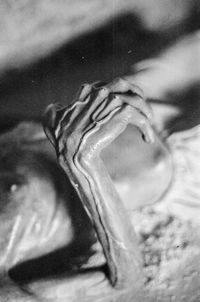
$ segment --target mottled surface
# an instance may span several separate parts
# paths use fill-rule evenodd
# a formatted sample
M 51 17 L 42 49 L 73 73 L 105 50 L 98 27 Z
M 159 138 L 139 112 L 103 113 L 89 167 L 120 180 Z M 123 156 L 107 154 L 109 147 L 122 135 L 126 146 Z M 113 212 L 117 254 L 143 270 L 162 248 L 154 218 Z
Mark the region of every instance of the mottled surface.
M 148 293 L 147 297 L 145 301 L 177 301 L 191 301 L 195 302 L 199 301 L 200 296 L 200 292 L 199 288 L 200 284 L 200 242 L 199 225 L 193 221 L 189 220 L 189 221 L 178 218 L 172 214 L 160 212 L 160 211 L 153 207 L 149 207 L 133 215 L 133 222 L 138 231 L 144 262 L 144 267 L 146 278 L 146 289 Z
M 73 278 L 67 279 L 68 299 L 72 299 L 73 302 L 77 299 L 84 299 L 81 301 L 100 301 L 107 302 L 124 301 L 137 302 L 141 301 L 150 302 L 197 302 L 200 298 L 200 235 L 198 231 L 199 225 L 191 221 L 182 220 L 168 213 L 162 213 L 153 206 L 150 206 L 140 211 L 136 211 L 131 215 L 133 224 L 136 228 L 141 250 L 143 257 L 143 264 L 145 276 L 145 280 L 144 287 L 138 291 L 132 287 L 129 292 L 116 292 L 110 286 L 104 274 L 100 271 L 77 275 Z M 99 245 L 96 253 L 84 267 L 98 267 L 98 263 L 102 265 L 106 261 L 102 256 L 102 251 Z M 56 290 L 64 295 L 66 286 L 65 282 L 57 280 L 57 283 L 46 282 L 52 287 L 52 292 L 46 292 L 46 295 L 51 295 Z M 37 285 L 32 284 L 31 288 L 40 294 L 45 296 L 45 283 Z M 64 301 L 63 299 L 57 301 Z
M 125 1 L 85 1 L 43 1 L 25 0 L 21 1 L 4 0 L 0 2 L 1 28 L 0 49 L 1 84 L 0 101 L 1 121 L 2 129 L 13 124 L 19 119 L 40 118 L 46 105 L 51 102 L 69 103 L 81 83 L 86 81 L 90 82 L 99 79 L 109 80 L 130 70 L 130 65 L 138 61 L 156 54 L 180 36 L 199 28 L 199 6 L 198 1 L 177 0 L 159 1 L 161 0 Z M 62 271 L 62 276 L 49 280 L 49 278 L 30 283 L 28 289 L 44 300 L 58 294 L 58 302 L 66 302 L 66 287 L 69 301 L 77 300 L 86 301 L 85 297 L 86 291 L 91 295 L 91 301 L 118 301 L 125 301 L 125 295 L 130 302 L 149 301 L 155 301 L 196 302 L 200 300 L 199 293 L 199 226 L 193 221 L 187 222 L 180 217 L 167 213 L 160 213 L 154 206 L 142 211 L 136 212 L 133 216 L 133 224 L 137 225 L 144 262 L 146 281 L 145 290 L 135 291 L 134 295 L 125 293 L 115 293 L 110 286 L 101 266 L 105 261 L 101 250 L 92 256 L 86 264 L 87 260 L 91 255 L 86 244 L 86 254 L 76 258 L 79 248 L 75 250 L 75 258 L 70 258 L 71 254 L 67 249 L 41 262 L 33 262 L 31 268 L 36 273 L 42 269 L 51 274 L 55 268 Z M 186 122 L 182 118 L 179 129 L 189 126 L 199 114 L 199 108 L 197 104 L 199 94 L 198 89 L 194 93 L 182 91 L 180 95 L 176 95 L 175 101 L 179 100 L 188 102 L 185 111 L 187 116 L 190 112 L 190 119 Z M 13 302 L 32 301 L 26 290 L 19 293 L 12 288 L 5 287 L 0 278 L 1 296 Z M 85 271 L 78 275 L 77 268 L 84 263 L 84 267 L 97 267 L 97 271 Z M 82 33 L 90 32 L 104 25 L 99 31 L 80 37 Z M 31 269 L 22 267 L 23 277 L 28 270 L 28 277 Z M 76 275 L 68 274 L 72 267 L 76 269 Z M 50 56 L 56 49 L 65 45 L 62 49 Z M 124 16 L 115 19 L 111 18 L 119 14 Z M 163 109 L 156 114 L 159 119 Z M 100 248 L 95 244 L 94 250 Z M 27 67 L 26 63 L 34 63 Z M 50 260 L 51 266 L 47 265 Z M 123 166 L 121 162 L 121 171 Z M 13 301 L 13 292 L 15 296 Z
M 2 277 L 0 282 L 2 299 L 7 298 L 9 302 L 24 301 L 39 301 L 49 299 L 57 302 L 76 301 L 92 301 L 109 302 L 114 301 L 147 302 L 156 302 L 168 301 L 179 302 L 185 301 L 197 302 L 199 298 L 200 246 L 199 222 L 198 217 L 192 219 L 181 216 L 182 212 L 187 213 L 188 205 L 179 207 L 179 212 L 170 213 L 166 206 L 161 207 L 161 202 L 136 211 L 128 211 L 138 236 L 145 278 L 142 288 L 134 288 L 134 283 L 128 291 L 117 291 L 111 287 L 105 272 L 105 258 L 103 254 L 102 247 L 87 236 L 92 233 L 90 224 L 82 224 L 78 217 L 80 213 L 78 205 L 79 201 L 73 200 L 73 208 L 78 210 L 74 217 L 73 227 L 77 228 L 78 239 L 72 246 L 68 245 L 62 249 L 41 258 L 32 261 L 11 270 L 10 275 L 15 281 L 24 284 L 25 292 L 18 292 L 15 288 L 6 286 Z M 46 150 L 46 155 L 52 152 L 51 146 L 46 143 L 39 127 L 32 126 L 18 128 L 18 132 L 13 132 L 20 137 L 24 137 L 24 141 L 36 155 L 39 149 Z M 66 180 L 62 173 L 55 176 L 55 166 L 47 162 L 40 170 L 46 173 L 45 168 L 49 167 L 46 181 L 50 177 L 54 182 L 60 178 L 61 196 L 65 191 Z M 30 189 L 36 184 L 35 179 L 29 177 L 29 198 L 36 195 Z M 65 240 L 71 236 L 71 230 L 65 232 L 62 225 L 58 235 L 67 236 Z M 44 255 L 49 248 L 53 250 L 59 247 L 60 243 L 56 246 L 54 241 L 48 247 L 41 250 Z M 38 158 L 36 164 L 30 169 L 31 161 L 29 165 L 29 172 L 36 169 L 40 162 Z M 6 139 L 7 144 L 10 140 L 15 143 L 15 136 L 11 134 Z M 37 170 L 37 180 L 42 186 L 44 182 Z M 5 143 L 1 137 L 2 147 L 6 155 Z M 34 293 L 33 300 L 27 295 L 28 291 Z M 45 187 L 41 187 L 41 194 L 45 195 Z M 119 174 L 123 172 L 121 165 L 119 165 Z M 8 156 L 12 152 L 12 148 L 7 150 Z M 3 184 L 4 179 L 2 174 L 0 183 Z M 36 141 L 28 141 L 32 136 Z M 110 170 L 112 170 L 112 161 L 110 161 Z M 190 209 L 195 213 L 197 208 Z M 66 214 L 66 220 L 70 218 Z M 86 217 L 83 215 L 84 222 Z M 63 247 L 63 238 L 61 243 Z

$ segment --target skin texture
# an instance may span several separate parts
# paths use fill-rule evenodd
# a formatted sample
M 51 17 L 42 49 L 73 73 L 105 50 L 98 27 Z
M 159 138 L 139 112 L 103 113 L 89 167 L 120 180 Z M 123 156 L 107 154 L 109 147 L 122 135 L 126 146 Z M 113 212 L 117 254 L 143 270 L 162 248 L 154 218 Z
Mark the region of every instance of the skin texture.
M 58 232 L 56 232 L 49 242 L 48 249 L 38 243 L 38 236 L 35 237 L 34 244 L 38 245 L 38 249 L 34 250 L 30 245 L 24 254 L 19 253 L 23 242 L 26 242 L 31 234 L 24 232 L 24 236 L 20 236 L 27 227 L 27 224 L 29 224 L 30 220 L 25 218 L 30 217 L 34 211 L 27 216 L 27 210 L 33 201 L 29 202 L 31 188 L 34 188 L 34 184 L 37 177 L 40 179 L 40 192 L 47 189 L 51 192 L 51 186 L 45 182 L 41 182 L 41 173 L 37 171 L 36 178 L 31 175 L 23 170 L 22 174 L 26 180 L 28 179 L 28 187 L 25 185 L 27 181 L 25 183 L 17 182 L 18 191 L 14 185 L 12 195 L 8 189 L 9 194 L 1 191 L 1 213 L 0 219 L 1 223 L 0 227 L 1 233 L 1 259 L 3 259 L 1 263 L 0 292 L 0 301 L 40 301 L 40 296 L 43 296 L 42 301 L 45 301 L 45 298 L 52 288 L 51 293 L 55 295 L 56 290 L 55 289 L 63 284 L 63 292 L 70 281 L 57 283 L 55 286 L 55 280 L 47 285 L 40 283 L 39 281 L 35 287 L 40 294 L 35 296 L 30 294 L 32 291 L 27 291 L 19 287 L 20 286 L 8 278 L 8 271 L 16 264 L 20 261 L 25 261 L 30 257 L 38 257 L 39 254 L 44 254 L 51 250 L 58 248 L 66 241 L 66 238 L 72 238 L 79 233 L 78 231 L 74 233 L 69 223 L 65 234 L 62 233 L 62 227 L 58 228 Z M 165 67 L 170 66 L 168 61 L 169 53 L 167 50 L 166 55 L 159 57 L 158 60 L 151 60 L 139 66 L 137 72 L 130 80 L 136 83 L 144 89 L 146 95 L 151 98 L 165 100 L 166 95 L 169 97 L 167 93 L 171 89 L 176 91 L 178 85 L 179 91 L 186 87 L 186 83 L 190 84 L 194 82 L 194 78 L 199 80 L 198 68 L 188 68 L 188 66 L 193 65 L 197 66 L 194 54 L 198 54 L 199 37 L 198 39 L 198 33 L 191 38 L 188 44 L 188 39 L 182 44 L 177 44 L 177 52 L 172 49 L 170 58 L 172 58 L 176 64 L 172 64 L 173 70 L 181 70 L 179 78 L 175 72 L 166 73 Z M 2 171 L 2 162 L 5 166 L 5 171 L 11 168 L 6 165 L 5 160 L 6 156 L 10 161 L 16 151 L 16 139 L 19 134 L 15 133 L 13 143 L 11 144 L 10 138 L 7 137 L 5 141 L 1 142 L 2 148 L 0 154 L 6 153 L 5 157 L 1 159 L 1 173 Z M 88 160 L 84 166 L 85 161 L 82 162 L 83 166 L 89 173 L 93 173 L 95 169 L 91 169 L 91 165 L 96 165 L 96 159 L 95 162 L 91 161 L 88 166 Z M 73 219 L 70 218 L 72 213 L 65 211 L 64 219 L 59 219 L 62 225 L 66 219 L 68 222 L 72 220 L 76 222 L 77 221 L 73 215 Z M 25 151 L 25 153 L 21 153 L 21 147 L 27 139 L 28 136 L 32 137 L 33 133 L 27 133 L 26 139 L 22 142 L 19 151 L 23 158 L 33 146 L 31 144 Z M 6 211 L 2 211 L 2 202 L 11 201 L 10 206 L 12 203 L 18 205 L 22 202 L 21 207 L 12 206 L 6 208 Z M 7 184 L 7 180 L 12 179 L 13 171 L 9 176 L 5 174 L 1 179 L 1 189 L 4 188 L 4 184 Z M 22 231 L 15 233 L 14 240 L 11 245 L 7 245 L 10 240 L 12 232 L 15 228 Z M 102 164 L 98 175 L 98 169 L 96 166 L 96 175 L 92 175 L 93 180 L 99 178 L 102 174 Z M 58 245 L 55 244 L 55 240 L 59 233 L 63 235 L 62 239 Z M 114 267 L 114 280 L 117 275 L 115 266 L 119 268 L 118 263 L 118 258 L 114 258 L 114 263 L 117 263 Z M 19 217 L 19 213 L 22 218 L 21 229 L 13 226 L 18 226 L 18 221 L 16 217 Z M 34 165 L 39 165 L 42 161 L 41 152 L 39 157 Z M 121 88 L 124 93 L 127 89 L 122 89 L 123 85 L 119 85 L 118 91 L 114 92 L 119 95 Z M 72 195 L 66 194 L 65 199 L 69 205 L 71 199 L 69 197 Z M 69 188 L 70 185 L 66 177 L 63 185 Z M 50 133 L 53 134 L 53 130 L 54 124 L 48 125 L 50 128 Z M 76 204 L 80 214 L 81 205 L 77 202 Z M 83 222 L 88 221 L 88 217 L 83 215 Z M 16 198 L 24 195 L 29 197 L 27 198 L 18 199 Z M 41 196 L 39 192 L 37 199 L 38 198 L 39 203 L 41 200 Z M 54 296 L 53 301 L 62 301 Z M 52 163 L 43 168 L 48 170 Z M 59 211 L 63 212 L 63 207 L 58 207 Z M 126 206 L 126 197 L 123 201 L 124 206 Z M 33 167 L 28 166 L 30 171 L 34 170 Z M 7 242 L 2 240 L 2 238 L 8 238 Z M 43 217 L 44 225 L 48 225 Z M 194 60 L 195 63 L 191 64 L 191 59 Z M 12 184 L 16 185 L 15 178 Z M 19 242 L 20 243 L 17 247 L 15 242 Z M 115 255 L 112 251 L 111 256 L 114 257 Z M 16 165 L 16 157 L 13 164 Z M 26 211 L 20 211 L 25 207 Z M 83 179 L 82 175 L 77 178 Z M 192 50 L 191 46 L 194 46 L 194 51 Z M 161 62 L 160 66 L 156 62 Z M 193 73 L 195 69 L 198 73 Z M 7 140 L 8 145 L 4 145 Z M 148 145 L 149 149 L 150 149 L 152 145 Z M 107 164 L 105 168 L 110 168 Z M 51 202 L 51 207 L 55 203 Z M 177 83 L 175 80 L 174 76 L 176 76 Z M 170 71 L 171 67 L 166 70 Z M 111 119 L 106 122 L 110 123 Z M 183 54 L 183 60 L 181 55 L 179 54 Z M 135 237 L 133 240 L 135 245 Z M 54 202 L 57 203 L 57 198 Z M 76 281 L 79 281 L 78 276 Z M 160 115 L 157 113 L 156 117 Z M 26 207 L 27 202 L 29 206 Z M 91 227 L 90 223 L 87 224 Z M 184 76 L 184 82 L 182 79 Z M 14 202 L 18 200 L 18 203 Z M 24 239 L 21 241 L 18 239 Z
M 83 86 L 74 102 L 69 107 L 63 108 L 56 106 L 50 106 L 46 112 L 45 121 L 45 130 L 56 151 L 57 158 L 61 167 L 57 165 L 54 151 L 37 129 L 24 127 L 20 127 L 3 138 L 0 142 L 1 190 L 1 198 L 0 227 L 2 234 L 0 241 L 1 249 L 1 284 L 2 290 L 0 294 L 1 301 L 50 301 L 71 301 L 73 296 L 76 301 L 82 299 L 82 290 L 89 301 L 98 295 L 99 283 L 103 289 L 105 300 L 116 295 L 119 300 L 126 297 L 127 301 L 133 297 L 138 301 L 136 294 L 139 288 L 143 287 L 143 274 L 141 268 L 141 259 L 135 234 L 127 212 L 126 198 L 122 202 L 101 158 L 101 152 L 123 133 L 130 123 L 136 128 L 145 141 L 152 144 L 144 144 L 150 148 L 156 138 L 151 125 L 152 121 L 152 111 L 145 102 L 141 91 L 136 87 L 122 80 L 118 80 L 104 87 L 101 83 Z M 91 249 L 96 243 L 96 236 L 102 247 L 106 262 L 104 269 L 91 273 L 86 271 L 82 276 L 80 269 L 92 254 Z M 75 276 L 65 275 L 65 278 L 55 277 L 56 272 L 60 275 L 75 271 Z M 135 189 L 135 198 L 139 202 L 140 198 Z M 88 295 L 89 287 L 93 293 Z M 99 265 L 94 262 L 92 268 Z
M 130 287 L 130 285 L 142 281 L 142 276 L 140 266 L 140 257 L 138 251 L 137 241 L 130 220 L 100 157 L 100 152 L 125 130 L 128 124 L 132 124 L 139 129 L 145 141 L 152 144 L 154 140 L 154 133 L 151 126 L 152 113 L 148 105 L 144 102 L 142 93 L 137 87 L 122 80 L 118 80 L 108 86 L 94 85 L 83 85 L 74 103 L 67 107 L 61 108 L 58 106 L 53 105 L 48 108 L 46 114 L 46 126 L 45 130 L 48 136 L 55 148 L 59 162 L 71 181 L 77 191 L 84 206 L 87 210 L 92 221 L 99 240 L 103 248 L 109 271 L 109 277 L 112 285 L 118 288 Z

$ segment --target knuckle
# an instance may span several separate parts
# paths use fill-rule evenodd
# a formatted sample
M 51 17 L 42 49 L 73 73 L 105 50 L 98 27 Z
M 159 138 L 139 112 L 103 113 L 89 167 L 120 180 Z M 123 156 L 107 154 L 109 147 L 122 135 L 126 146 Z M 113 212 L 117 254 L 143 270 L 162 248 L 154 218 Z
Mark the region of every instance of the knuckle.
M 122 96 L 121 98 L 120 95 L 116 94 L 113 94 L 111 99 L 114 101 L 117 101 L 122 100 Z
M 114 93 L 113 93 L 111 94 L 110 94 L 109 98 L 109 102 L 118 103 L 122 103 L 122 97 L 119 97 L 121 96 Z
M 75 156 L 75 162 L 76 160 L 79 164 L 80 163 L 81 166 L 86 166 L 90 164 L 91 156 L 90 151 L 89 153 L 87 148 L 85 148 L 83 149 L 78 151 L 76 155 Z
M 107 93 L 110 93 L 111 92 L 109 88 L 107 86 L 103 86 L 102 89 L 104 91 Z
M 92 85 L 88 84 L 89 83 L 86 83 L 82 84 L 77 95 L 78 95 L 77 100 L 81 101 L 79 100 L 83 101 L 86 96 L 90 93 L 92 89 Z
M 82 87 L 80 88 L 85 90 L 86 89 L 90 89 L 91 88 L 91 84 L 88 83 L 84 83 L 80 86 Z
M 148 120 L 144 117 L 140 117 L 139 121 L 139 125 L 144 128 L 148 127 Z
M 106 96 L 108 96 L 110 92 L 110 89 L 104 86 L 100 88 L 99 91 L 99 95 L 103 97 Z

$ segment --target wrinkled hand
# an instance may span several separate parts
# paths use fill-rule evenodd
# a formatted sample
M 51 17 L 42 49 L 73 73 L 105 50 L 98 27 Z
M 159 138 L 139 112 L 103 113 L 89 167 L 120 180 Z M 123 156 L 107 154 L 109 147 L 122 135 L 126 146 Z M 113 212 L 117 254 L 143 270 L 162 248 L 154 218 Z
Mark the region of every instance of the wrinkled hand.
M 145 101 L 142 93 L 139 88 L 122 79 L 118 79 L 110 84 L 104 86 L 99 83 L 89 84 L 82 85 L 78 94 L 73 103 L 69 106 L 64 108 L 57 105 L 50 105 L 47 110 L 45 123 L 47 127 L 46 132 L 49 138 L 56 148 L 59 153 L 63 153 L 63 149 L 68 159 L 73 161 L 79 157 L 90 160 L 89 159 L 99 155 L 100 151 L 112 142 L 119 134 L 123 132 L 129 123 L 138 128 L 146 142 L 153 142 L 154 136 L 151 125 L 152 119 L 152 113 L 151 109 Z
M 69 106 L 63 108 L 52 104 L 47 110 L 45 123 L 47 135 L 55 147 L 60 164 L 66 173 L 76 190 L 85 208 L 88 212 L 91 218 L 99 240 L 103 248 L 104 254 L 107 261 L 110 280 L 112 285 L 122 288 L 135 284 L 142 280 L 141 273 L 141 262 L 135 234 L 132 225 L 102 161 L 99 156 L 102 149 L 111 143 L 119 134 L 123 132 L 129 123 L 137 127 L 141 133 L 146 142 L 152 142 L 154 138 L 151 122 L 152 115 L 151 110 L 145 102 L 141 91 L 136 87 L 123 80 L 117 80 L 108 85 L 104 85 L 97 83 L 91 85 L 87 84 L 82 86 L 74 102 Z

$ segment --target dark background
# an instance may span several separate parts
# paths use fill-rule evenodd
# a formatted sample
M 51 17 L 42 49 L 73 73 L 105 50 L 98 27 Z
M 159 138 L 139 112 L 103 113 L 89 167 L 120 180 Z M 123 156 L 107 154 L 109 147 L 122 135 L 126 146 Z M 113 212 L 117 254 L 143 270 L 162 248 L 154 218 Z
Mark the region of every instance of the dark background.
M 3 67 L 0 74 L 0 131 L 3 131 L 13 126 L 20 120 L 41 120 L 45 107 L 51 102 L 68 103 L 71 101 L 80 85 L 85 82 L 91 82 L 99 80 L 110 81 L 114 78 L 128 73 L 132 64 L 141 60 L 155 55 L 179 39 L 186 34 L 190 33 L 199 28 L 200 23 L 198 2 L 194 1 L 190 1 L 189 5 L 184 1 L 165 1 L 168 5 L 168 10 L 165 15 L 165 8 L 164 1 L 160 1 L 159 12 L 156 11 L 158 1 L 151 1 L 151 6 L 144 3 L 146 1 L 136 1 L 143 10 L 143 15 L 134 10 L 119 12 L 114 16 L 108 18 L 97 27 L 86 30 L 84 34 L 76 35 L 65 42 L 64 39 L 60 46 L 38 58 L 27 60 L 25 64 L 8 64 Z M 174 11 L 174 3 L 176 6 L 176 10 L 183 14 L 179 16 Z M 90 18 L 90 12 L 88 9 L 88 18 Z M 20 60 L 23 60 L 23 52 Z M 174 15 L 174 18 L 169 17 Z

